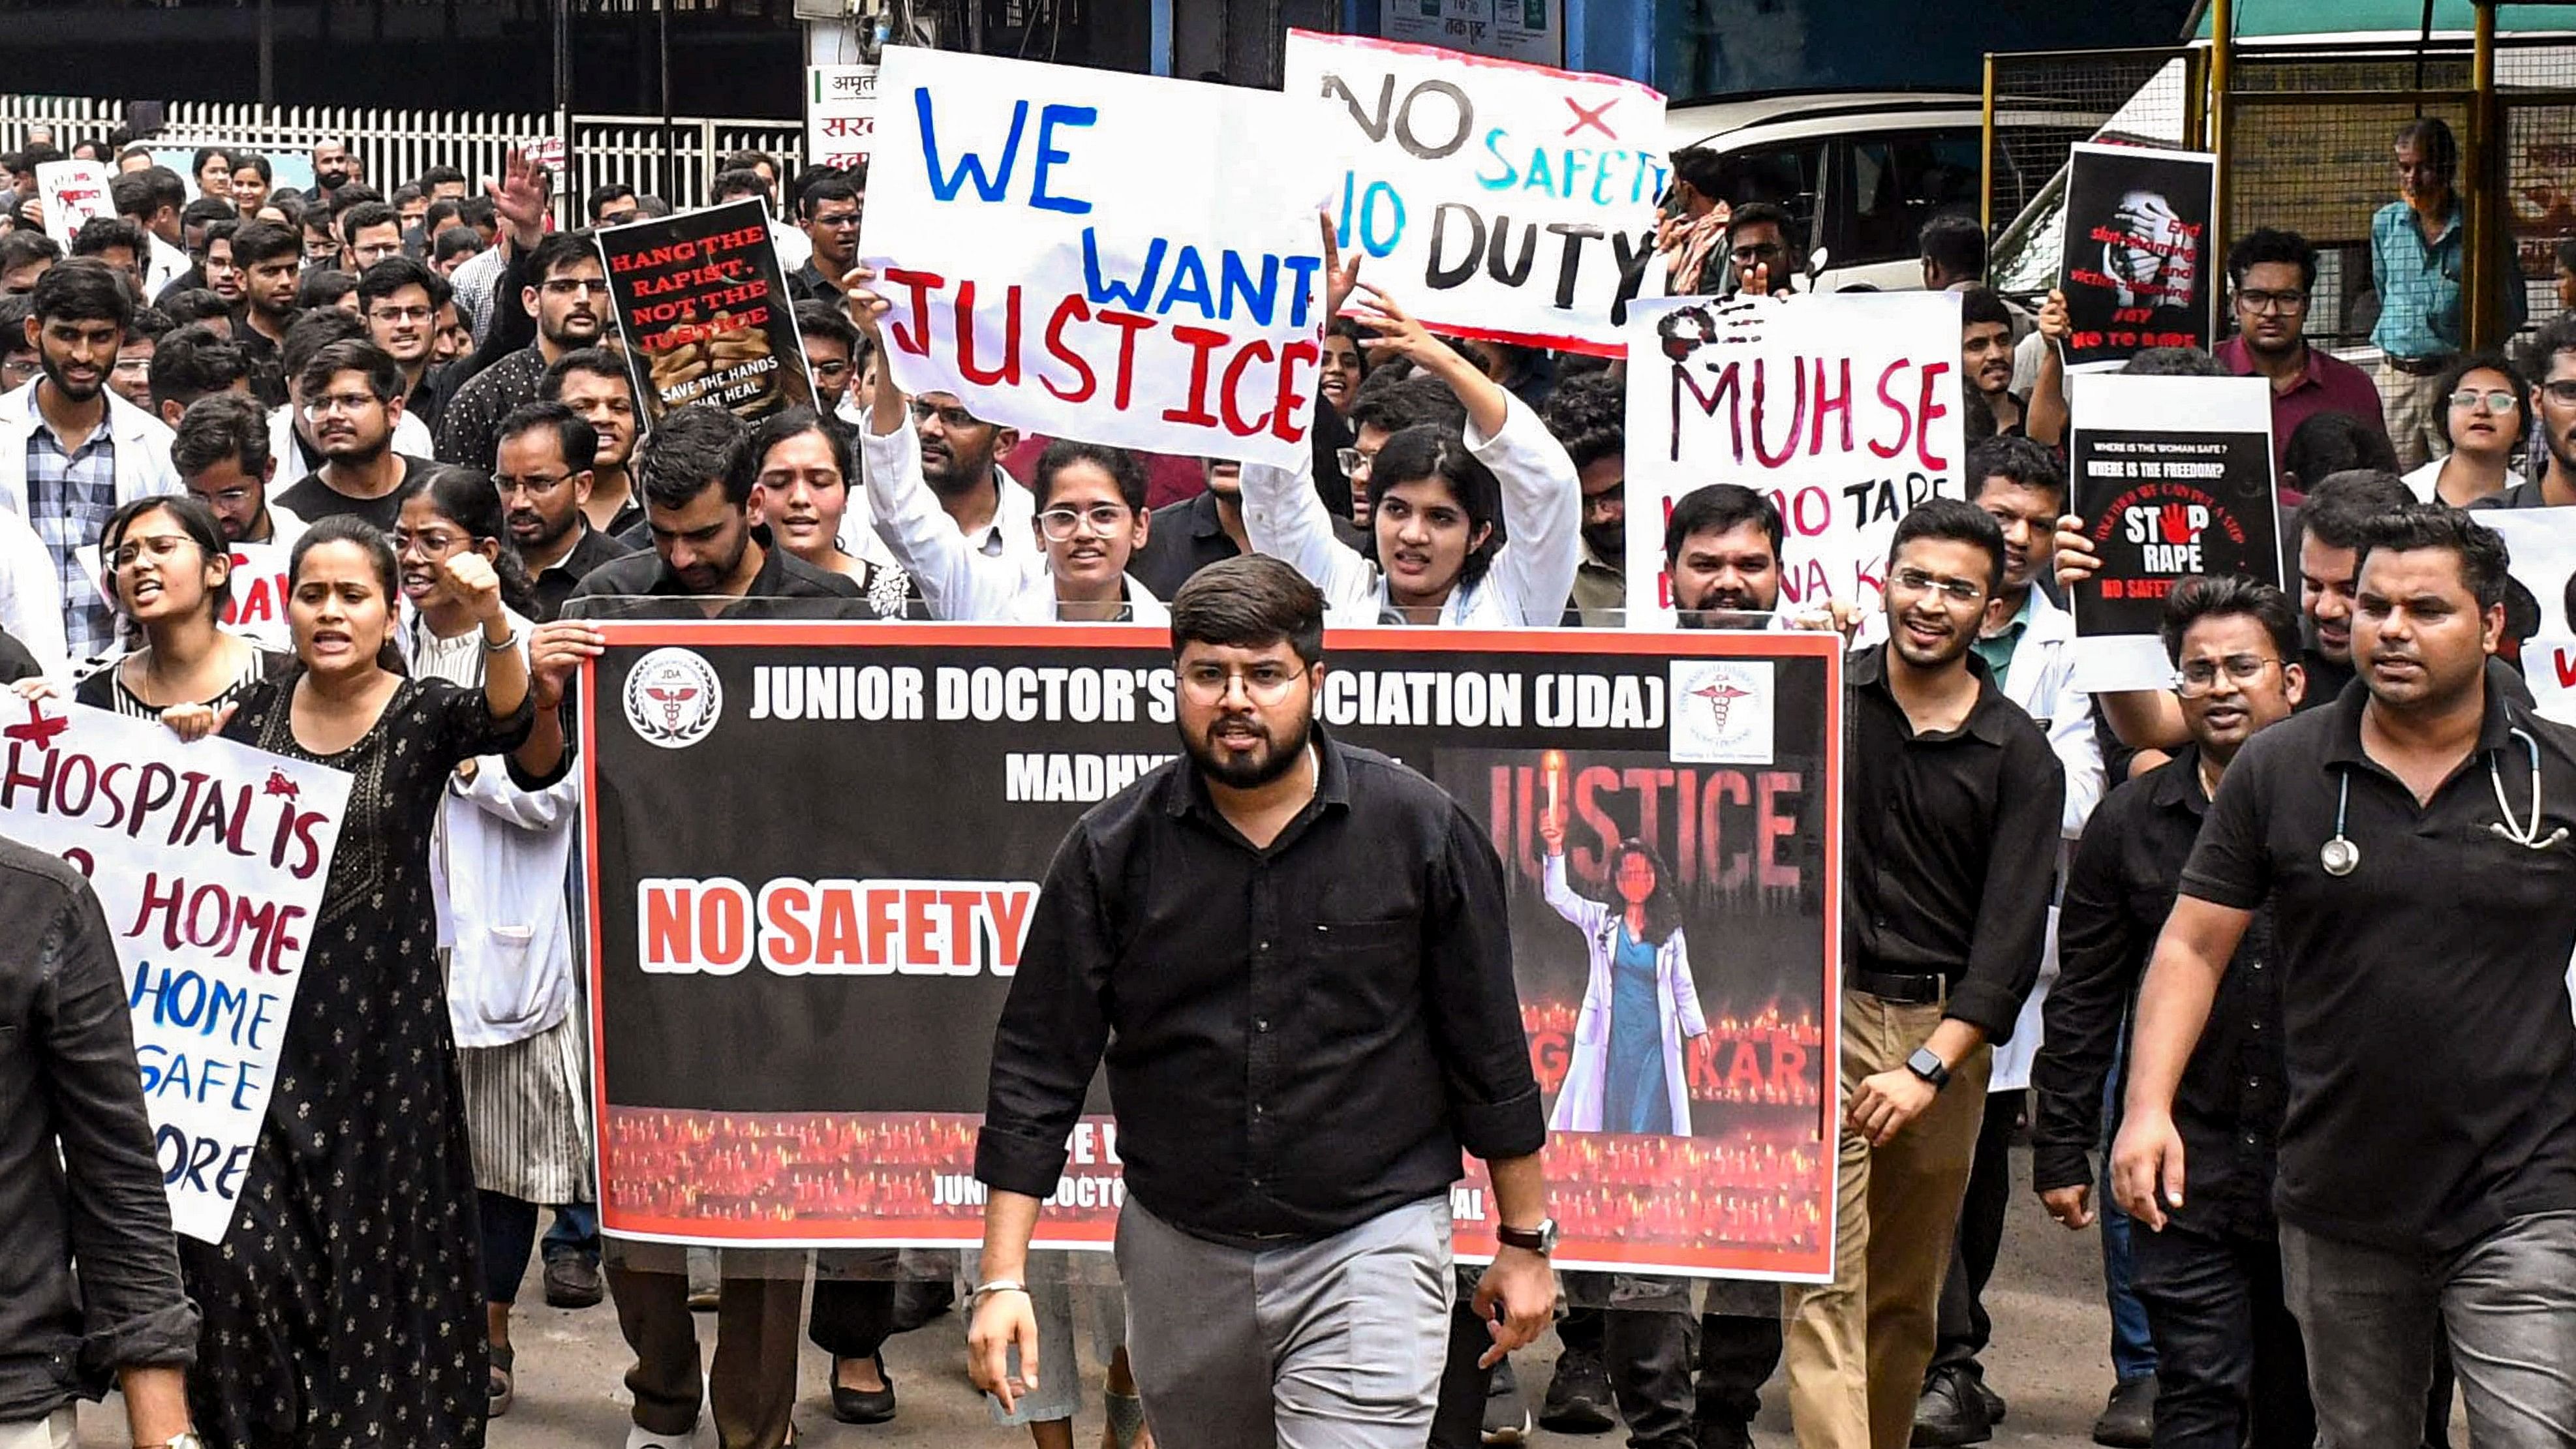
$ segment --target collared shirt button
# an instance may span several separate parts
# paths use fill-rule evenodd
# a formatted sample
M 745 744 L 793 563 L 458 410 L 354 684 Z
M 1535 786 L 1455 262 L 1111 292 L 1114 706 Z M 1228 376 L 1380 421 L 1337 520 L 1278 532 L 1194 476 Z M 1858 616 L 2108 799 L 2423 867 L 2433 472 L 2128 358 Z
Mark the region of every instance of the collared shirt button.
M 1267 1033 L 1269 1029 L 1269 1023 L 1266 1018 L 1260 1018 L 1255 1020 L 1254 1024 L 1256 1032 Z

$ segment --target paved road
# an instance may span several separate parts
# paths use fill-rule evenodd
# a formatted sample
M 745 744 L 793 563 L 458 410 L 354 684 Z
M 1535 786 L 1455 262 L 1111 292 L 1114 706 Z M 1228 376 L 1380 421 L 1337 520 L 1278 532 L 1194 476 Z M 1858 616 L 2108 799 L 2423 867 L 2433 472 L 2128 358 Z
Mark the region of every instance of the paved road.
M 2026 1191 L 2017 1191 L 2002 1264 L 1988 1301 L 1998 1328 L 1988 1359 L 1989 1377 L 2012 1407 L 1994 1442 L 2003 1449 L 2054 1449 L 2082 1445 L 2111 1382 L 2095 1232 L 2070 1234 L 2050 1223 Z M 619 1379 L 628 1361 L 611 1307 L 568 1312 L 545 1308 L 532 1280 L 514 1334 L 518 1350 L 518 1397 L 511 1413 L 491 1426 L 492 1449 L 617 1449 L 625 1440 L 628 1401 Z M 900 1395 L 901 1415 L 892 1425 L 863 1428 L 839 1424 L 829 1415 L 826 1359 L 808 1344 L 798 1419 L 800 1443 L 810 1449 L 1000 1449 L 1028 1442 L 1023 1432 L 995 1427 L 963 1376 L 962 1328 L 953 1316 L 891 1342 L 886 1355 Z M 82 1443 L 110 1449 L 126 1444 L 122 1414 L 112 1403 L 84 1412 Z M 1793 1443 L 1776 1378 L 1758 1429 L 1766 1448 Z M 1551 1339 L 1515 1360 L 1532 1395 L 1543 1389 L 1555 1350 Z M 1569 1437 L 1541 1433 L 1532 1442 L 1548 1449 L 1613 1449 L 1622 1436 Z M 1077 1443 L 1098 1444 L 1097 1365 L 1089 1365 L 1095 1407 L 1081 1419 Z M 2016 1176 L 2027 1186 L 2027 1153 L 2017 1153 Z M 701 1339 L 712 1341 L 712 1318 L 700 1316 Z

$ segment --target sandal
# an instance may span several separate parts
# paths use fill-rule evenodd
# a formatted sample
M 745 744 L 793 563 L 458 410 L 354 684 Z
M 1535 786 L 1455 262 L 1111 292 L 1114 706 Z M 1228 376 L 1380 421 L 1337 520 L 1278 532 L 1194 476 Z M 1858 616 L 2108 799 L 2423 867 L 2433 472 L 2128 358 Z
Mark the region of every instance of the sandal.
M 508 1346 L 493 1346 L 490 1351 L 487 1417 L 498 1418 L 507 1413 L 514 1399 L 514 1349 Z
M 1145 1419 L 1140 1395 L 1120 1393 L 1104 1390 L 1104 1405 L 1109 1437 L 1114 1449 L 1133 1449 L 1145 1427 Z

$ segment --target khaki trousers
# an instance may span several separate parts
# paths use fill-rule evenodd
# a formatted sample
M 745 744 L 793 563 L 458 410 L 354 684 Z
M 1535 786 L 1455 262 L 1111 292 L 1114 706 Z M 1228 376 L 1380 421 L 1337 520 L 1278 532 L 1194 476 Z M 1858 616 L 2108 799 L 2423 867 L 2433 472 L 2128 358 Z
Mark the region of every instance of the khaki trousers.
M 804 1280 L 799 1276 L 723 1278 L 716 1317 L 717 1344 L 703 1384 L 721 1449 L 780 1449 L 786 1442 L 795 1401 Z M 685 1273 L 645 1272 L 611 1266 L 605 1271 L 622 1332 L 637 1360 L 625 1380 L 635 1399 L 633 1419 L 642 1428 L 664 1435 L 687 1435 L 698 1417 L 702 1391 L 699 1353 Z
M 2440 394 L 2440 375 L 2418 375 L 2403 372 L 2382 361 L 2375 379 L 2382 397 L 2385 427 L 2398 458 L 2398 472 L 2408 472 L 2449 451 L 2442 432 L 2448 404 Z M 2301 479 L 2302 488 L 2313 488 L 2318 480 Z
M 1949 1082 L 1926 1111 L 1880 1149 L 1846 1128 L 1839 1140 L 1834 1281 L 1825 1285 L 1793 1285 L 1784 1292 L 1785 1350 L 1793 1426 L 1802 1449 L 1907 1449 L 1914 1412 L 1936 1343 L 1938 1302 L 1985 1107 L 1992 1049 L 1982 1046 L 1954 1067 Z M 1846 1103 L 1866 1077 L 1901 1067 L 1943 1019 L 1940 1004 L 1898 1004 L 1849 989 L 1841 997 L 1841 1086 Z

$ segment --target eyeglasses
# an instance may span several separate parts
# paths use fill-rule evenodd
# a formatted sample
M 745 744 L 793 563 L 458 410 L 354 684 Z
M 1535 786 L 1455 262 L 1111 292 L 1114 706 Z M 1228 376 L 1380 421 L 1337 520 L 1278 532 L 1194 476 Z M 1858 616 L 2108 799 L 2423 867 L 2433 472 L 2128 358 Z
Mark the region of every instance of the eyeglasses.
M 247 501 L 251 494 L 247 488 L 227 488 L 211 494 L 197 493 L 197 497 L 211 505 L 221 505 L 228 508 L 237 506 Z
M 2448 396 L 2449 407 L 2464 409 L 2475 409 L 2483 402 L 2485 410 L 2491 413 L 2502 413 L 2513 410 L 2517 405 L 2516 394 L 2508 390 L 2488 390 L 2462 389 Z
M 112 373 L 123 376 L 133 376 L 148 375 L 152 359 L 148 357 L 140 358 L 120 358 L 112 365 Z
M 2249 654 L 2237 654 L 2220 660 L 2196 659 L 2184 664 L 2172 678 L 2171 686 L 2176 693 L 2186 698 L 2196 698 L 2208 694 L 2214 687 L 2222 669 L 2229 679 L 2240 685 L 2249 685 L 2262 678 L 2266 671 L 2282 661 Z
M 0 379 L 6 379 L 11 386 L 24 382 L 38 371 L 40 365 L 35 359 L 19 360 L 0 361 Z
M 556 278 L 544 282 L 541 289 L 549 295 L 567 298 L 586 294 L 609 295 L 609 285 L 605 279 Z
M 390 323 L 405 322 L 423 323 L 428 321 L 436 315 L 434 309 L 425 307 L 380 307 L 371 309 L 369 315 L 371 320 Z
M 2538 389 L 2549 401 L 2563 405 L 2576 405 L 2576 379 L 2562 379 L 2545 382 L 2538 385 Z
M 2309 300 L 2306 292 L 2295 290 L 2268 291 L 2247 289 L 2237 292 L 2237 301 L 2247 311 L 2259 314 L 2268 313 L 2290 313 L 2302 310 Z
M 856 229 L 860 224 L 861 218 L 857 211 L 846 214 L 825 216 L 820 214 L 810 218 L 810 224 L 837 229 Z
M 812 373 L 819 380 L 826 380 L 844 376 L 852 370 L 853 364 L 845 361 L 814 361 L 811 366 Z
M 914 419 L 925 421 L 935 416 L 944 428 L 953 431 L 983 426 L 981 420 L 961 406 L 937 406 L 915 398 L 908 405 Z
M 1739 263 L 1764 261 L 1780 256 L 1784 250 L 1781 244 L 1767 242 L 1734 247 L 1730 251 L 1730 258 Z
M 1307 673 L 1310 666 L 1291 667 L 1283 663 L 1262 662 L 1238 670 L 1211 663 L 1194 664 L 1182 672 L 1181 681 L 1184 689 L 1195 701 L 1205 704 L 1223 701 L 1239 683 L 1246 696 L 1255 703 L 1274 704 L 1284 697 L 1295 681 Z
M 1977 581 L 1932 575 L 1918 569 L 1898 569 L 1889 577 L 1891 586 L 1915 595 L 1936 590 L 1949 602 L 1968 604 L 1980 603 L 1987 595 L 1987 586 Z
M 380 401 L 370 393 L 338 393 L 309 399 L 303 404 L 302 411 L 309 420 L 316 420 L 333 412 L 355 415 L 371 407 L 380 406 Z
M 504 498 L 519 492 L 542 493 L 554 488 L 571 478 L 570 472 L 557 474 L 521 476 L 495 475 L 494 481 L 497 492 Z
M 1344 447 L 1337 450 L 1336 459 L 1345 476 L 1354 479 L 1365 477 L 1372 471 L 1375 450 L 1364 451 L 1354 447 Z
M 463 535 L 436 529 L 416 531 L 398 528 L 389 536 L 397 555 L 418 551 L 424 558 L 440 558 L 462 546 L 466 541 Z
M 193 540 L 183 534 L 165 534 L 133 539 L 121 543 L 109 556 L 112 566 L 120 570 L 129 567 L 147 556 L 156 563 L 176 556 L 183 547 L 193 546 Z
M 1107 537 L 1130 516 L 1128 508 L 1117 504 L 1099 503 L 1082 510 L 1067 508 L 1050 509 L 1035 516 L 1045 538 L 1055 542 L 1069 541 L 1085 525 L 1094 536 Z

